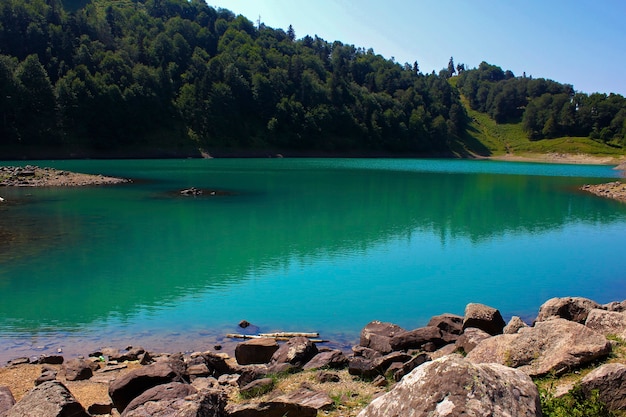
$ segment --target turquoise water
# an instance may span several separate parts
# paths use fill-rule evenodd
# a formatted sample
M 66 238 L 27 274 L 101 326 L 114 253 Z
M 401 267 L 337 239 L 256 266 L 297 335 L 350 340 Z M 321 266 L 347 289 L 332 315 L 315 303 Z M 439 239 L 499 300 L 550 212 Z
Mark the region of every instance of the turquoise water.
M 454 160 L 348 159 L 217 159 L 199 160 L 50 161 L 33 163 L 61 169 L 133 178 L 132 185 L 80 188 L 0 189 L 7 202 L 0 205 L 0 360 L 60 350 L 84 354 L 101 346 L 139 344 L 158 350 L 206 350 L 215 343 L 226 344 L 225 333 L 237 331 L 237 323 L 244 318 L 262 330 L 319 331 L 323 337 L 348 345 L 357 339 L 360 329 L 371 320 L 391 321 L 409 329 L 424 325 L 432 315 L 448 312 L 462 314 L 467 302 L 480 302 L 499 308 L 505 316 L 519 315 L 531 321 L 541 303 L 552 296 L 584 296 L 603 302 L 626 299 L 626 261 L 622 254 L 626 236 L 626 205 L 577 191 L 581 184 L 607 182 L 621 174 L 607 166 L 563 165 Z M 176 191 L 190 186 L 227 192 L 217 196 L 181 197 Z

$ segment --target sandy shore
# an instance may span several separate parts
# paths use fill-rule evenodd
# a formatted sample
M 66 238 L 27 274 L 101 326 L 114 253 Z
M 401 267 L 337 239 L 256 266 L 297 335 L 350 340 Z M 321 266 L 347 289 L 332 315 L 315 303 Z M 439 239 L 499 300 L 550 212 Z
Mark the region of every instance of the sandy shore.
M 626 156 L 599 156 L 584 154 L 576 154 L 558 153 L 550 152 L 552 153 L 538 154 L 524 154 L 522 155 L 510 154 L 488 157 L 487 159 L 503 161 L 520 162 L 538 162 L 553 163 L 576 164 L 605 165 L 609 165 L 622 166 L 622 169 L 626 168 Z

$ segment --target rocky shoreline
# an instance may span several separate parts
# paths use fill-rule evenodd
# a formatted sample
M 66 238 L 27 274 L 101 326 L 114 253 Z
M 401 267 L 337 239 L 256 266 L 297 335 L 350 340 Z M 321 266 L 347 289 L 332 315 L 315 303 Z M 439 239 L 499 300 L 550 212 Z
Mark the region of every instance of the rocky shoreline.
M 0 166 L 0 186 L 15 187 L 74 187 L 96 185 L 103 185 L 120 184 L 130 182 L 130 180 L 126 179 L 97 175 L 77 173 L 51 168 L 28 165 L 23 167 L 9 166 Z
M 235 417 L 262 416 L 341 416 L 380 417 L 394 415 L 492 415 L 541 416 L 541 381 L 549 378 L 558 381 L 558 389 L 550 395 L 567 394 L 575 385 L 585 398 L 598 397 L 608 410 L 626 410 L 626 301 L 601 305 L 587 298 L 553 298 L 542 305 L 534 323 L 526 324 L 517 316 L 506 323 L 497 309 L 480 304 L 467 304 L 464 316 L 445 314 L 433 317 L 426 326 L 409 331 L 391 323 L 371 322 L 362 329 L 359 343 L 348 352 L 320 347 L 308 337 L 297 334 L 280 344 L 275 337 L 259 337 L 238 343 L 233 357 L 217 351 L 206 351 L 187 354 L 157 354 L 136 346 L 123 349 L 105 348 L 68 361 L 60 354 L 14 360 L 0 370 L 0 417 L 27 416 L 198 416 Z
M 591 193 L 600 197 L 613 199 L 622 202 L 626 202 L 626 184 L 619 181 L 616 181 L 607 183 L 592 185 L 587 184 L 581 187 L 581 190 Z

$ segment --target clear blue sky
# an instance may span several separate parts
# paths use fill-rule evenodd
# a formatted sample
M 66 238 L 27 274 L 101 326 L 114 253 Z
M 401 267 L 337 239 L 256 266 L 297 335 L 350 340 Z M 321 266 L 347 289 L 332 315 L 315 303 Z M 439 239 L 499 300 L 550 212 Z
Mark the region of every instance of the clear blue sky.
M 357 47 L 372 48 L 377 53 L 401 63 L 417 61 L 423 73 L 445 68 L 453 55 L 455 64 L 463 63 L 470 68 L 477 67 L 483 60 L 519 75 L 525 74 L 572 84 L 577 91 L 626 94 L 626 0 L 448 0 L 376 0 L 206 0 L 210 6 L 227 8 L 256 22 L 259 17 L 267 26 L 285 29 L 292 24 L 298 38 L 316 35 L 330 42 L 337 40 Z

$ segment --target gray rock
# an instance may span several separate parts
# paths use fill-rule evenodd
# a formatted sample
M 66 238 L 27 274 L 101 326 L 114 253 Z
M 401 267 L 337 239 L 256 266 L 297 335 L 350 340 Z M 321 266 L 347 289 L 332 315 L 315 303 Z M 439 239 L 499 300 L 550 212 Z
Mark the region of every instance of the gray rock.
M 109 394 L 115 407 L 121 413 L 132 400 L 140 395 L 147 390 L 158 385 L 174 382 L 180 376 L 174 370 L 169 362 L 157 362 L 157 363 L 139 368 L 128 373 L 112 381 L 109 387 Z
M 612 363 L 610 364 L 605 364 L 594 370 L 585 376 L 581 381 L 581 387 L 588 397 L 593 390 L 598 390 L 600 400 L 606 404 L 610 411 L 626 410 L 626 365 L 618 363 Z
M 357 417 L 381 417 L 402 416 L 419 417 L 442 416 L 509 416 L 524 417 L 541 416 L 539 393 L 533 381 L 526 375 L 520 371 L 496 364 L 473 364 L 458 355 L 450 355 L 422 365 L 407 375 L 389 392 L 375 399 L 360 413 Z
M 528 325 L 522 321 L 520 317 L 516 316 L 513 316 L 509 322 L 505 327 L 503 330 L 504 335 L 505 334 L 513 334 L 517 333 L 520 329 L 527 327 L 528 327 Z
M 324 392 L 317 391 L 304 387 L 297 390 L 273 399 L 273 401 L 281 401 L 281 402 L 297 404 L 303 407 L 309 407 L 318 410 L 326 410 L 332 407 L 334 403 L 332 399 Z
M 320 352 L 307 363 L 304 365 L 303 370 L 327 368 L 340 369 L 345 367 L 348 363 L 348 358 L 344 355 L 342 351 L 338 350 L 333 350 L 325 352 Z
M 482 304 L 471 303 L 466 306 L 463 324 L 463 329 L 472 328 L 478 328 L 492 335 L 502 334 L 504 328 L 506 323 L 504 321 L 499 310 Z
M 275 339 L 271 338 L 260 338 L 258 339 L 251 339 L 238 344 L 235 350 L 235 358 L 240 365 L 259 364 L 269 363 L 273 355 L 279 348 L 279 346 Z
M 15 400 L 9 388 L 5 386 L 0 386 L 0 416 L 4 417 L 8 411 L 15 404 Z
M 147 390 L 134 399 L 129 403 L 121 414 L 122 417 L 126 416 L 131 412 L 148 402 L 152 401 L 153 402 L 183 398 L 197 393 L 196 387 L 178 382 L 173 382 L 165 384 L 158 385 Z
M 274 364 L 287 363 L 298 367 L 302 367 L 314 357 L 318 352 L 316 345 L 307 338 L 303 337 L 294 337 L 283 344 L 272 356 L 270 363 Z
M 383 356 L 384 355 L 380 352 L 376 350 L 356 345 L 358 346 L 352 346 L 352 350 L 354 354 L 354 356 L 363 357 L 369 359 L 373 359 L 378 358 Z
M 596 302 L 589 299 L 580 297 L 566 297 L 564 298 L 553 298 L 547 301 L 540 307 L 536 322 L 540 322 L 552 319 L 553 318 L 561 318 L 583 324 L 586 321 L 588 313 L 593 309 L 600 309 L 603 307 Z
M 210 391 L 203 391 L 181 398 L 177 398 L 155 401 L 149 401 L 126 414 L 125 417 L 228 417 L 225 412 L 226 400 L 226 396 L 223 391 L 215 390 Z
M 495 336 L 481 342 L 467 355 L 467 359 L 474 363 L 486 363 L 491 362 L 517 368 L 531 376 L 540 376 L 550 373 L 561 374 L 608 355 L 611 349 L 610 344 L 604 336 L 578 323 L 563 319 L 557 318 L 551 320 L 537 323 L 532 327 L 521 329 L 518 333 Z
M 610 334 L 615 335 L 623 339 L 626 339 L 626 312 L 608 311 L 597 309 L 592 309 L 589 313 L 585 322 L 585 326 L 606 336 Z
M 398 333 L 390 339 L 390 345 L 393 351 L 396 351 L 412 349 L 419 349 L 428 343 L 432 343 L 436 346 L 443 346 L 444 344 L 442 332 L 438 327 L 432 326 L 426 326 L 428 327 L 419 328 L 414 330 Z
M 16 404 L 10 409 L 6 415 L 8 417 L 89 417 L 89 415 L 80 403 L 78 403 L 71 393 L 61 382 L 55 381 L 48 381 L 34 388 L 30 391 Z
M 395 324 L 377 321 L 373 321 L 366 325 L 362 330 L 360 334 L 360 346 L 361 346 L 373 349 L 383 354 L 389 353 L 393 350 L 390 344 L 391 338 L 400 333 L 406 331 Z
M 484 331 L 480 329 L 476 328 L 468 328 L 458 339 L 455 344 L 455 348 L 462 352 L 466 353 L 470 353 L 476 346 L 484 340 L 493 336 Z
M 74 359 L 65 363 L 63 367 L 65 372 L 66 379 L 69 381 L 74 381 L 87 380 L 93 376 L 92 363 L 88 361 L 81 359 Z

